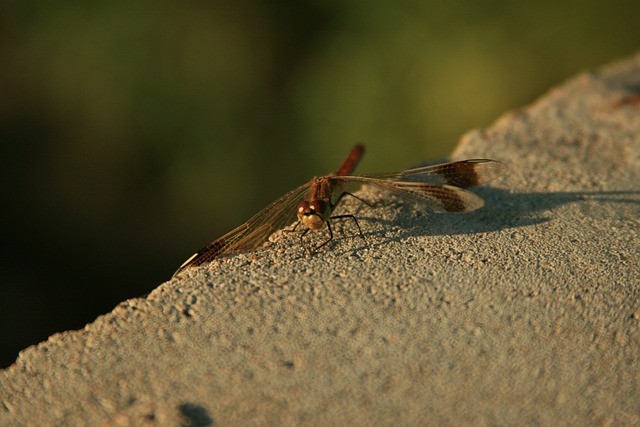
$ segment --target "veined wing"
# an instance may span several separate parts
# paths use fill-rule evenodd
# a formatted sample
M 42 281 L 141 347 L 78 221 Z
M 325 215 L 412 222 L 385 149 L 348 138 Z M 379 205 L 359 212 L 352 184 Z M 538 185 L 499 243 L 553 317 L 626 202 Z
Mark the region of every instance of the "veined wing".
M 349 192 L 352 192 L 353 185 L 370 185 L 395 194 L 403 198 L 412 200 L 421 203 L 427 203 L 440 210 L 448 212 L 469 212 L 480 208 L 484 206 L 484 200 L 474 193 L 468 190 L 450 185 L 445 185 L 431 184 L 419 182 L 413 182 L 382 180 L 365 176 L 347 176 L 341 178 L 348 182 L 347 187 Z
M 506 172 L 507 166 L 497 161 L 482 159 L 474 159 L 417 168 L 394 173 L 371 174 L 358 176 L 348 176 L 336 178 L 343 180 L 350 186 L 359 184 L 375 186 L 382 189 L 419 202 L 426 202 L 448 212 L 469 212 L 484 207 L 484 201 L 478 196 L 465 188 L 487 182 L 500 176 Z
M 357 175 L 361 177 L 374 178 L 380 180 L 403 181 L 416 181 L 439 185 L 450 185 L 462 188 L 466 188 L 488 182 L 504 174 L 508 169 L 507 165 L 494 160 L 484 159 L 472 159 L 467 160 L 426 166 L 404 170 L 399 172 Z
M 238 251 L 255 249 L 262 244 L 276 231 L 296 221 L 296 206 L 308 195 L 310 183 L 306 183 L 285 194 L 260 211 L 243 224 L 209 244 L 186 260 L 173 275 L 174 277 L 187 268 L 205 263 L 223 255 Z

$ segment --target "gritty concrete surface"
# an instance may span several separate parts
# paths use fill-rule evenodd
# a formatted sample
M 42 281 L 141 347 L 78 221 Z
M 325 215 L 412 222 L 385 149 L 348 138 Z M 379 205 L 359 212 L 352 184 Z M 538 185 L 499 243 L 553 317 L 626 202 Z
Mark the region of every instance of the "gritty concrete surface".
M 313 256 L 304 255 L 294 233 L 278 233 L 264 249 L 220 259 L 159 286 L 148 297 L 126 301 L 82 330 L 61 333 L 23 351 L 14 365 L 0 372 L 0 425 L 479 425 L 631 425 L 640 423 L 640 306 L 639 239 L 640 219 L 640 55 L 595 72 L 585 73 L 555 89 L 527 108 L 507 114 L 489 129 L 468 133 L 452 158 L 494 158 L 510 165 L 509 174 L 475 191 L 487 201 L 486 208 L 471 214 L 426 214 L 423 208 L 394 199 L 372 210 L 348 203 L 344 209 L 356 211 L 368 242 L 352 237 L 349 220 L 328 247 Z M 378 201 L 382 193 L 365 189 L 361 196 Z

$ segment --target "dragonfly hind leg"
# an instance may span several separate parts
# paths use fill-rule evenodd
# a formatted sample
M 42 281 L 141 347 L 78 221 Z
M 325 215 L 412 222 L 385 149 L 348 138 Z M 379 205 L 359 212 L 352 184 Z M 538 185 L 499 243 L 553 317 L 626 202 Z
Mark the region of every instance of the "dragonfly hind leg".
M 368 201 L 357 196 L 349 192 L 343 192 L 339 197 L 336 202 L 335 205 L 337 206 L 342 199 L 345 195 L 348 195 L 356 199 L 361 202 L 370 207 L 374 207 L 374 204 L 369 202 Z M 332 217 L 335 218 L 337 217 Z

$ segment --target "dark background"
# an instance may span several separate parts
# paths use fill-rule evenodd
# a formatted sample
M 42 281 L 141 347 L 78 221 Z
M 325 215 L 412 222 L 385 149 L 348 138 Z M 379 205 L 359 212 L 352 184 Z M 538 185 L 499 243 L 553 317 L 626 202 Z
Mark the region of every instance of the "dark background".
M 462 134 L 471 128 L 487 126 L 506 110 L 525 105 L 573 74 L 630 54 L 640 47 L 640 1 L 590 0 L 580 2 L 470 1 L 457 2 L 425 1 L 195 1 L 83 2 L 66 0 L 56 1 L 3 1 L 0 7 L 0 139 L 2 146 L 2 183 L 0 283 L 0 367 L 12 363 L 20 350 L 56 332 L 80 328 L 127 298 L 143 295 L 167 279 L 186 257 L 213 239 L 236 226 L 284 192 L 317 175 L 335 170 L 352 145 L 364 141 L 369 150 L 360 170 L 366 172 L 396 170 L 448 154 Z

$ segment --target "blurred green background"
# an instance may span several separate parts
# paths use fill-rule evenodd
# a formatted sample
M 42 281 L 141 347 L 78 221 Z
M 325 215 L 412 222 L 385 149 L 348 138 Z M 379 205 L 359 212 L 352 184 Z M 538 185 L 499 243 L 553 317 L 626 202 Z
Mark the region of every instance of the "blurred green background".
M 438 1 L 222 1 L 57 2 L 37 1 L 5 1 L 0 4 L 0 140 L 2 144 L 2 253 L 0 275 L 0 364 L 12 363 L 19 350 L 58 331 L 80 328 L 125 299 L 145 294 L 168 278 L 189 254 L 239 224 L 281 194 L 314 176 L 335 170 L 353 144 L 364 141 L 369 148 L 360 172 L 399 170 L 427 159 L 446 156 L 467 129 L 489 126 L 502 112 L 525 105 L 573 74 L 633 53 L 640 45 L 640 2 L 619 0 L 442 2 Z

